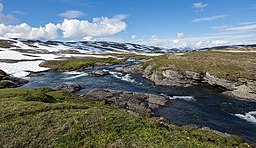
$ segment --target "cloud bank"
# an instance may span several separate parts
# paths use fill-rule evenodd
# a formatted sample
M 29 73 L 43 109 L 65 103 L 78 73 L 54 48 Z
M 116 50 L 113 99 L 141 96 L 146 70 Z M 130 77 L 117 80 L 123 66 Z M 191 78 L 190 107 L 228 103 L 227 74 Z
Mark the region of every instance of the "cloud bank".
M 124 15 L 118 15 L 116 16 L 111 18 L 105 17 L 94 18 L 92 22 L 87 21 L 89 20 L 68 19 L 64 19 L 63 22 L 55 24 L 51 23 L 49 23 L 43 26 L 37 27 L 32 27 L 28 24 L 24 23 L 17 25 L 6 25 L 2 23 L 0 23 L 0 36 L 10 38 L 14 38 L 37 39 L 55 39 L 59 38 L 59 31 L 62 35 L 60 36 L 63 38 L 84 38 L 89 36 L 94 37 L 98 37 L 111 36 L 116 34 L 126 29 L 127 25 L 123 20 L 127 17 Z

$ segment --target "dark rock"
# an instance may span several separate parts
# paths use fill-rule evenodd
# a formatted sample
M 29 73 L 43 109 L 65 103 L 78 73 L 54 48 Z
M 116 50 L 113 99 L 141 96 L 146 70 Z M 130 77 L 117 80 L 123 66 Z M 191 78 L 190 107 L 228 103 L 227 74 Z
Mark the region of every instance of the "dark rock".
M 100 70 L 96 70 L 98 71 L 95 71 L 88 73 L 90 76 L 96 76 L 94 77 L 104 76 L 109 74 L 109 72 Z
M 0 88 L 14 88 L 19 87 L 23 85 L 29 81 L 23 79 L 10 77 L 6 77 L 5 80 L 0 80 Z
M 30 74 L 27 76 L 32 77 L 36 77 L 44 75 L 40 72 L 31 72 L 30 70 Z
M 7 76 L 7 75 L 4 71 L 0 69 L 0 76 Z
M 5 88 L 12 88 L 19 87 L 23 85 L 29 81 L 23 79 L 12 77 L 7 75 L 4 71 L 0 70 L 0 89 Z
M 97 101 L 106 101 L 106 103 L 116 107 L 121 108 L 127 109 L 137 113 L 153 113 L 153 111 L 161 106 L 165 106 L 165 103 L 166 105 L 168 99 L 162 96 L 154 95 L 155 94 L 141 93 L 137 93 L 124 91 L 107 89 L 94 89 L 87 93 L 83 98 L 88 100 Z
M 16 86 L 14 82 L 10 80 L 1 80 L 0 83 L 0 88 L 14 88 Z
M 73 92 L 80 91 L 82 88 L 83 87 L 77 84 L 63 84 L 61 85 L 60 85 L 55 88 L 56 90 L 60 90 L 64 92 L 71 93 L 75 93 Z

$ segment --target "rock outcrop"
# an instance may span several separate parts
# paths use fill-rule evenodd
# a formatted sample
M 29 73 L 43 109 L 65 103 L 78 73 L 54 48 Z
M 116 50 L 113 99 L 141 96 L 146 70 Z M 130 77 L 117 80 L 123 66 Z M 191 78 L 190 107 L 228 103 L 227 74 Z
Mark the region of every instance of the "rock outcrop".
M 0 89 L 5 88 L 12 88 L 19 87 L 23 85 L 29 81 L 23 79 L 12 77 L 5 73 L 4 71 L 0 70 Z
M 127 67 L 120 67 L 115 70 L 120 71 L 127 73 L 133 73 L 140 74 L 144 77 L 152 81 L 157 85 L 172 86 L 176 86 L 187 87 L 192 85 L 196 85 L 200 83 L 206 83 L 210 85 L 215 87 L 219 87 L 225 90 L 224 94 L 232 95 L 234 97 L 245 99 L 256 100 L 256 82 L 244 79 L 239 79 L 235 82 L 231 81 L 221 78 L 215 77 L 217 76 L 212 75 L 208 72 L 204 73 L 199 73 L 191 71 L 180 72 L 173 69 L 174 68 L 166 67 L 161 69 L 163 70 L 154 71 L 152 65 L 149 65 L 143 69 L 144 68 L 140 65 L 133 65 L 135 66 Z
M 168 99 L 162 96 L 155 95 L 153 94 L 143 93 L 139 93 L 123 91 L 119 90 L 103 89 L 95 89 L 88 92 L 85 96 L 84 94 L 83 99 L 94 101 L 106 101 L 106 103 L 116 107 L 125 109 L 138 113 L 147 113 L 152 114 L 154 110 L 155 109 L 159 108 L 161 106 L 165 106 L 166 102 L 167 104 Z

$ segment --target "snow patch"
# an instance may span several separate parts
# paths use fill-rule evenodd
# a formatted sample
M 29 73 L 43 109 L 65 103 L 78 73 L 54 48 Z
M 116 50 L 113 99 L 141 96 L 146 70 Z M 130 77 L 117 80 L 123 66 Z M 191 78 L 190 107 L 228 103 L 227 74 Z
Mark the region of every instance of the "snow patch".
M 28 76 L 30 73 L 27 71 L 39 72 L 49 70 L 49 68 L 40 67 L 39 64 L 43 62 L 44 61 L 27 61 L 25 62 L 9 63 L 4 63 L 0 62 L 0 69 L 4 71 L 8 74 L 12 76 L 22 78 Z

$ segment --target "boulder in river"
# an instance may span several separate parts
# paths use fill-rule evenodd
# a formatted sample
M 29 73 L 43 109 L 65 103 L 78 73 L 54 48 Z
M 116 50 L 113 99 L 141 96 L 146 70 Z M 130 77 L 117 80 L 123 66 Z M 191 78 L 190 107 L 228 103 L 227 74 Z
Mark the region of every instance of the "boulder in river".
M 96 76 L 96 77 L 108 75 L 110 73 L 108 71 L 98 70 L 96 71 L 95 71 L 88 73 L 90 76 Z
M 60 85 L 54 88 L 57 90 L 60 90 L 64 92 L 71 93 L 75 93 L 73 92 L 80 91 L 82 88 L 82 86 L 77 84 L 64 84 Z

